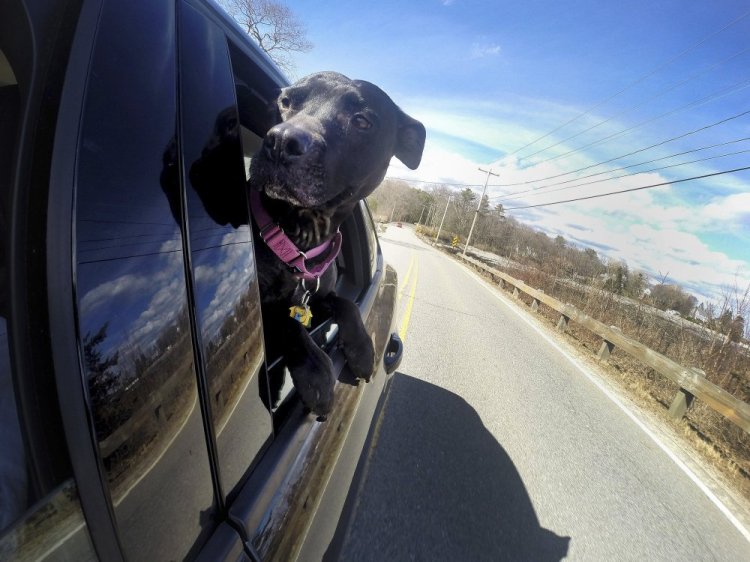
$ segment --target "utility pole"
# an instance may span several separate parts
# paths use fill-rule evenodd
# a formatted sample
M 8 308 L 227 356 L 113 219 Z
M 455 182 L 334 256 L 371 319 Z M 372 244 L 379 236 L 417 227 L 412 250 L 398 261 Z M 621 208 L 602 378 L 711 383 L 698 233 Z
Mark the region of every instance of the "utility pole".
M 482 194 L 479 200 L 479 203 L 473 219 L 469 234 L 462 255 L 466 256 L 466 252 L 474 229 L 478 214 L 482 204 L 483 199 L 485 195 L 490 175 L 499 176 L 497 173 L 493 173 L 491 169 L 485 170 L 480 167 L 479 170 L 487 173 Z
M 393 217 L 396 209 L 396 205 L 393 206 L 392 212 L 390 216 L 389 223 L 392 222 L 393 222 Z
M 423 205 L 422 208 L 419 219 L 417 225 L 418 226 L 420 225 L 422 216 L 423 216 L 426 205 Z
M 447 210 L 451 200 L 452 196 L 449 196 L 445 209 L 444 214 L 441 220 L 440 226 L 438 230 L 437 234 L 435 238 L 435 243 L 437 243 L 443 224 L 445 217 L 447 213 Z

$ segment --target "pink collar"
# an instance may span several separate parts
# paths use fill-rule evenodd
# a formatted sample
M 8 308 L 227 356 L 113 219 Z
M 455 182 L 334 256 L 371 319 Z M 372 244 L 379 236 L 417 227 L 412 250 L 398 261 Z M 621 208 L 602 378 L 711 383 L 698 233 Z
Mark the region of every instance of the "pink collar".
M 341 248 L 342 236 L 339 230 L 328 241 L 305 252 L 300 250 L 274 221 L 262 204 L 260 191 L 250 188 L 250 205 L 253 217 L 259 229 L 260 237 L 280 260 L 297 271 L 296 276 L 304 280 L 314 280 L 320 278 L 339 254 Z M 323 261 L 307 269 L 306 261 L 314 258 L 324 255 Z

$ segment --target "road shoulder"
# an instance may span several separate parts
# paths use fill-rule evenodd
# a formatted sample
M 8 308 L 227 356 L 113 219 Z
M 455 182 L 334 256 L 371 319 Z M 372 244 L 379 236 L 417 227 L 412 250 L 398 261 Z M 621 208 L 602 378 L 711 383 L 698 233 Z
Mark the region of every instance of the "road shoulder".
M 462 262 L 455 260 L 465 271 L 507 306 L 551 345 L 584 376 L 611 400 L 689 477 L 729 520 L 750 543 L 750 503 L 734 490 L 730 481 L 715 467 L 703 459 L 680 429 L 680 424 L 670 423 L 657 411 L 656 407 L 640 404 L 637 397 L 624 385 L 607 373 L 605 369 L 586 349 L 576 345 L 573 340 L 556 330 L 541 317 L 535 315 L 520 301 L 514 300 L 498 286 L 491 283 Z

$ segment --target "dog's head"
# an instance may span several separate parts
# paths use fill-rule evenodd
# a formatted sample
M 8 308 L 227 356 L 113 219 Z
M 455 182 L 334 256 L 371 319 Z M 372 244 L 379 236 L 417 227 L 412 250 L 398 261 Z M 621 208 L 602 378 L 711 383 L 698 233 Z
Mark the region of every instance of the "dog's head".
M 251 166 L 252 188 L 261 190 L 270 198 L 296 207 L 335 209 L 351 207 L 354 203 L 370 194 L 384 178 L 390 160 L 394 155 L 412 170 L 420 164 L 425 138 L 425 129 L 422 124 L 404 113 L 382 90 L 369 82 L 353 80 L 335 72 L 322 72 L 304 78 L 292 86 L 282 90 L 277 101 L 280 122 L 268 131 L 262 147 L 254 157 Z

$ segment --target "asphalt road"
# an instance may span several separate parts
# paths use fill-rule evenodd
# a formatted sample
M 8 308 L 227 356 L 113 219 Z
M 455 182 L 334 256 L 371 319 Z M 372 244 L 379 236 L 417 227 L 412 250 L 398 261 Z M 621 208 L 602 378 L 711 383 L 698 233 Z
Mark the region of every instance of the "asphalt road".
M 710 499 L 646 433 L 569 360 L 508 305 L 459 264 L 418 240 L 411 229 L 392 226 L 380 237 L 386 260 L 398 270 L 401 290 L 397 323 L 405 340 L 404 360 L 393 379 L 366 467 L 350 530 L 344 542 L 343 561 L 396 561 L 561 560 L 707 560 L 730 561 L 750 560 L 750 543 Z

